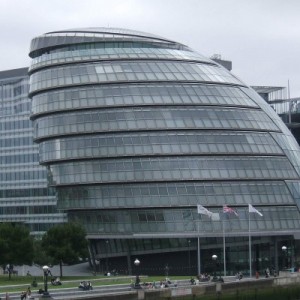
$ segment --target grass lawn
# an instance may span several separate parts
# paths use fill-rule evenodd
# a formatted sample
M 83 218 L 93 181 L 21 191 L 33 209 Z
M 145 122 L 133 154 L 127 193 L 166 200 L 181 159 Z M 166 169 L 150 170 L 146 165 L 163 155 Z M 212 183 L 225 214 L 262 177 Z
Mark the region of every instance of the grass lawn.
M 61 286 L 54 286 L 50 284 L 50 279 L 48 279 L 48 289 L 50 290 L 68 288 L 74 288 L 78 287 L 80 281 L 91 281 L 94 287 L 99 286 L 105 285 L 122 284 L 126 284 L 130 285 L 132 279 L 133 281 L 135 276 L 115 276 L 111 277 L 101 276 L 65 276 L 61 278 L 62 284 Z M 10 281 L 8 275 L 0 275 L 0 293 L 12 292 L 16 292 L 26 290 L 30 286 L 32 291 L 36 291 L 44 287 L 43 278 L 42 276 L 11 276 Z M 165 280 L 165 276 L 153 276 L 149 277 L 145 276 L 141 276 L 141 282 L 149 282 Z M 171 279 L 172 281 L 177 280 L 188 279 L 191 277 L 183 276 L 172 276 Z M 35 278 L 38 285 L 37 287 L 32 287 L 31 284 Z

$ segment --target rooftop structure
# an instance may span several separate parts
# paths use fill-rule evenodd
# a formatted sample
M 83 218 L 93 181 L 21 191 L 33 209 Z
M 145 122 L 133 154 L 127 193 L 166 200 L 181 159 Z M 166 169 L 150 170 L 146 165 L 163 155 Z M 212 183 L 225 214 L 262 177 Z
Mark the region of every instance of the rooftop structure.
M 300 145 L 300 97 L 293 98 L 289 98 L 287 88 L 283 87 L 277 87 L 253 86 L 252 88 L 268 103 L 281 118 L 283 121 L 291 131 L 296 140 Z

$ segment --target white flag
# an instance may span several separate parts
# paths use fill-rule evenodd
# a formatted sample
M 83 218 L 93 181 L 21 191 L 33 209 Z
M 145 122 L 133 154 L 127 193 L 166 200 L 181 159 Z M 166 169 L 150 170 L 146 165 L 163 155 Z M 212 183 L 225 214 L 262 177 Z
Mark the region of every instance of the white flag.
M 220 214 L 218 213 L 212 213 L 211 216 L 211 220 L 214 221 L 220 221 Z
M 211 212 L 201 205 L 198 204 L 197 207 L 197 211 L 199 214 L 203 214 L 208 216 L 211 217 L 213 213 Z
M 249 205 L 249 213 L 253 212 L 259 214 L 257 215 L 263 216 L 263 214 L 256 209 L 250 204 Z

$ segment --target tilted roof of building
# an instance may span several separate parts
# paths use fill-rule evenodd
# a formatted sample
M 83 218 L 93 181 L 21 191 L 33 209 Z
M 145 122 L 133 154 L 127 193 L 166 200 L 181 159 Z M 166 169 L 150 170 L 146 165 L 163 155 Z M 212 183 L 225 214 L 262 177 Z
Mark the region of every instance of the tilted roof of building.
M 58 47 L 62 45 L 66 46 L 67 45 L 82 43 L 99 42 L 108 41 L 129 42 L 147 42 L 169 44 L 188 49 L 188 47 L 182 44 L 169 39 L 164 38 L 157 35 L 147 33 L 139 31 L 118 28 L 92 27 L 90 28 L 83 28 L 69 29 L 49 32 L 35 38 L 31 42 L 29 56 L 34 57 L 36 51 L 44 49 Z
M 10 78 L 19 77 L 27 76 L 28 72 L 28 67 L 24 68 L 12 69 L 10 70 L 0 71 L 0 80 L 6 80 Z

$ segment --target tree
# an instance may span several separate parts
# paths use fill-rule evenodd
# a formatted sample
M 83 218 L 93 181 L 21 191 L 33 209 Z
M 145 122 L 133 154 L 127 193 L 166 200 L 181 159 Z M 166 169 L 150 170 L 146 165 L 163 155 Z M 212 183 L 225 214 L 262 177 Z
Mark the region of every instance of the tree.
M 38 265 L 41 267 L 45 265 L 51 265 L 54 263 L 52 258 L 49 256 L 47 254 L 45 250 L 42 246 L 42 240 L 34 240 L 34 264 Z
M 31 266 L 34 254 L 33 247 L 33 239 L 30 235 L 29 229 L 24 226 L 11 223 L 0 223 L 0 264 L 4 266 L 4 268 L 8 266 L 7 270 L 9 275 L 9 279 L 11 278 L 11 274 L 13 270 L 13 265 L 18 265 L 29 264 Z
M 62 278 L 62 263 L 72 264 L 78 262 L 81 257 L 87 257 L 88 253 L 88 243 L 86 239 L 86 233 L 84 229 L 80 224 L 76 223 L 67 223 L 63 224 L 59 224 L 49 229 L 42 239 L 42 246 L 45 251 L 47 255 L 54 259 L 54 263 L 60 263 L 60 275 Z

